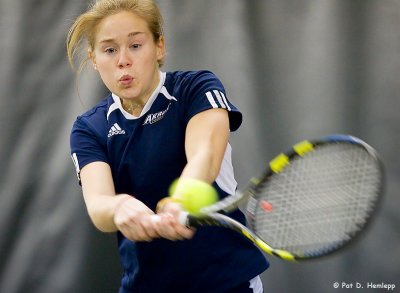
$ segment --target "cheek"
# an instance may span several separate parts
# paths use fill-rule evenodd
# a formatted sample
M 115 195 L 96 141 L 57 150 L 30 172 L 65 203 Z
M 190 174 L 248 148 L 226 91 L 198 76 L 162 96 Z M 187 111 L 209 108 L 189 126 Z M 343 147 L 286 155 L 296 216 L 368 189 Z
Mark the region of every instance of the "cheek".
M 149 52 L 146 57 L 144 63 L 148 69 L 153 69 L 154 66 L 158 66 L 158 61 L 159 57 L 157 51 L 155 50 L 153 50 Z
M 96 61 L 97 69 L 97 70 L 102 77 L 105 76 L 109 75 L 111 71 L 111 64 L 110 60 L 105 60 L 102 58 L 97 58 L 97 63 Z
M 113 72 L 112 70 L 108 68 L 98 64 L 97 67 L 98 74 L 99 74 L 101 79 L 108 89 L 109 88 L 111 91 L 111 88 L 115 87 L 115 79 L 113 76 Z
M 97 70 L 102 79 L 107 79 L 107 78 L 110 74 L 110 70 L 107 70 L 107 67 L 105 67 L 100 64 L 97 65 Z

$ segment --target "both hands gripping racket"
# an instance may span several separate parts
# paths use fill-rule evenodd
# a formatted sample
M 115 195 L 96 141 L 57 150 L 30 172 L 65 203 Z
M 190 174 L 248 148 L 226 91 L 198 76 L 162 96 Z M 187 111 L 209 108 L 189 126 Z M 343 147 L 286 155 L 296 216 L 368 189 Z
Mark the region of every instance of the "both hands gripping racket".
M 365 227 L 374 214 L 382 195 L 383 183 L 383 167 L 374 149 L 360 139 L 345 135 L 332 135 L 319 140 L 310 141 L 306 140 L 294 145 L 290 151 L 279 155 L 269 163 L 268 167 L 260 177 L 253 178 L 246 189 L 201 210 L 201 214 L 193 215 L 185 212 L 181 213 L 180 222 L 190 227 L 219 226 L 231 229 L 244 235 L 263 251 L 286 260 L 299 260 L 315 258 L 330 254 L 350 243 Z M 238 208 L 243 202 L 248 202 L 245 212 L 248 223 L 247 227 L 226 215 L 224 215 Z

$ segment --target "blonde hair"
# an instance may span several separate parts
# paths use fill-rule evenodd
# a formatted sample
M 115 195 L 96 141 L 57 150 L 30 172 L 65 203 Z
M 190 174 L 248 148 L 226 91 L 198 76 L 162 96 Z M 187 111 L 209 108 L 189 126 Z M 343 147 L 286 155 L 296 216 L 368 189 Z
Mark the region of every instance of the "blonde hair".
M 163 35 L 163 20 L 159 9 L 154 0 L 97 0 L 90 5 L 87 11 L 78 17 L 70 28 L 66 41 L 67 55 L 69 62 L 74 69 L 74 59 L 76 54 L 82 47 L 82 42 L 86 40 L 88 48 L 92 50 L 94 49 L 96 34 L 96 27 L 106 17 L 122 11 L 130 11 L 141 17 L 146 21 L 153 36 L 154 42 L 158 42 Z M 84 67 L 88 59 L 87 57 L 86 59 L 81 61 L 78 72 Z M 160 67 L 164 64 L 164 59 L 158 61 Z

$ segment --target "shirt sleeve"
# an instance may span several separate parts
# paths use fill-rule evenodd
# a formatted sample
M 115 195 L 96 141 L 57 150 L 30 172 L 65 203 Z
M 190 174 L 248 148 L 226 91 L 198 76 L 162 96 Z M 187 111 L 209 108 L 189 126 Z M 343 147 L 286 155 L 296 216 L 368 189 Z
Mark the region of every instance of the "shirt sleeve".
M 233 131 L 237 130 L 240 126 L 242 122 L 242 114 L 229 100 L 221 82 L 212 72 L 206 71 L 199 71 L 190 75 L 185 82 L 185 97 L 187 105 L 186 112 L 186 124 L 195 115 L 206 110 L 216 108 L 222 108 L 228 111 L 230 126 L 230 130 Z
M 95 131 L 88 126 L 82 118 L 78 118 L 75 122 L 72 129 L 70 137 L 70 141 L 71 157 L 75 166 L 76 172 L 80 184 L 81 183 L 80 172 L 83 167 L 89 163 L 99 161 L 109 163 L 108 161 L 106 149 L 101 143 L 99 137 L 95 132 Z

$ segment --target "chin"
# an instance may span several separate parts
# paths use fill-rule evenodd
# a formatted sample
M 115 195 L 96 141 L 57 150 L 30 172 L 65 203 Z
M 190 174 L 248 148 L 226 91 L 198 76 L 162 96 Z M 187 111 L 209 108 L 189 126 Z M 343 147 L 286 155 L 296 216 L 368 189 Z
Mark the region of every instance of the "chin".
M 116 95 L 121 98 L 126 99 L 134 99 L 140 96 L 139 91 L 135 90 L 127 89 L 122 89 L 124 90 L 119 90 L 115 92 Z

